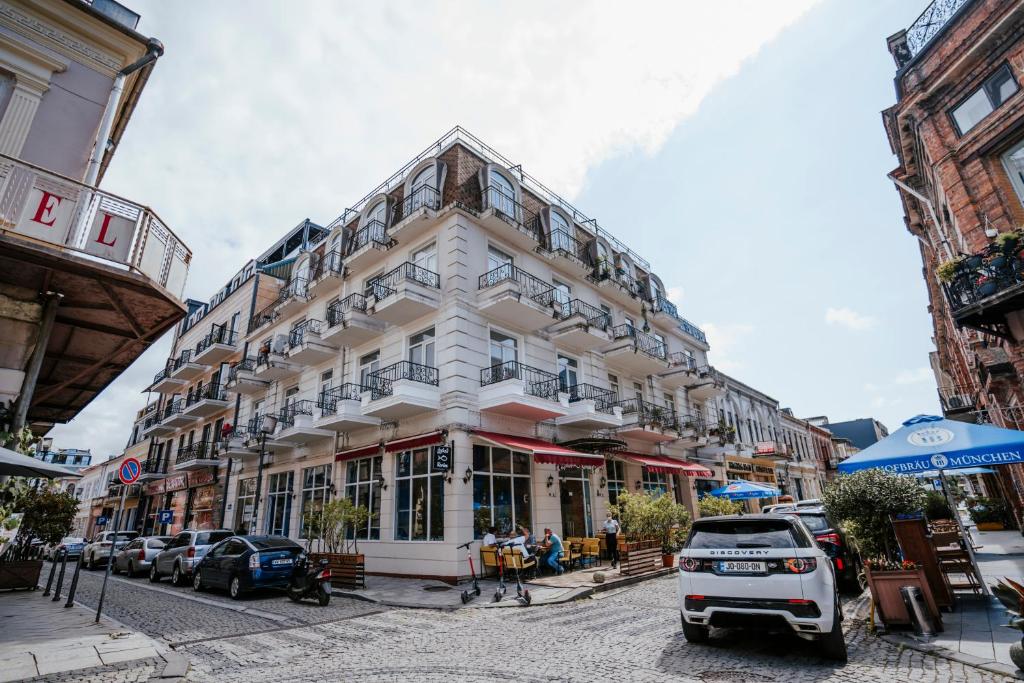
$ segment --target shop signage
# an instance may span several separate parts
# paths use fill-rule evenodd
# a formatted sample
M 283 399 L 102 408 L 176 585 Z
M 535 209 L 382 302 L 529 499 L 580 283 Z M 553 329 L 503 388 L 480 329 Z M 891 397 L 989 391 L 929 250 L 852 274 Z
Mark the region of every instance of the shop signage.
M 96 521 L 96 525 L 99 526 L 104 526 L 108 523 L 108 518 L 102 515 L 97 517 Z
M 157 522 L 160 524 L 171 524 L 173 521 L 173 510 L 158 510 L 157 515 Z
M 152 483 L 144 487 L 144 491 L 145 495 L 149 496 L 158 495 L 164 493 L 164 483 L 162 480 L 157 482 Z
M 433 447 L 432 468 L 435 471 L 442 471 L 446 472 L 451 469 L 452 449 L 451 445 L 442 445 Z
M 726 466 L 727 470 L 734 472 L 748 473 L 766 476 L 774 479 L 776 472 L 774 464 L 764 464 L 757 461 L 749 460 L 742 460 L 726 459 Z
M 734 471 L 751 473 L 755 470 L 751 463 L 741 462 L 731 460 L 726 461 L 727 469 Z
M 754 451 L 755 455 L 768 455 L 775 454 L 777 450 L 776 443 L 773 441 L 760 441 L 755 444 Z
M 202 470 L 194 472 L 188 474 L 188 486 L 193 487 L 200 486 L 213 483 L 214 479 L 214 473 L 210 470 Z
M 164 481 L 165 491 L 170 492 L 187 488 L 187 480 L 186 475 L 184 473 L 167 477 Z

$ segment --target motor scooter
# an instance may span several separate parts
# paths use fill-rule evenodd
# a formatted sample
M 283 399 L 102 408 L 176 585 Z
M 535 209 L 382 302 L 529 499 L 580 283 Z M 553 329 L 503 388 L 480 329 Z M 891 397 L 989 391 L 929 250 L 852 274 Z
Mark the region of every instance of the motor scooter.
M 472 590 L 464 590 L 461 594 L 461 599 L 464 605 L 482 594 L 475 571 L 472 555 L 471 547 L 473 540 L 464 544 L 457 546 L 459 549 L 463 548 L 467 548 L 467 557 L 469 564 L 473 585 Z
M 331 574 L 328 559 L 322 559 L 317 563 L 311 562 L 306 554 L 302 553 L 296 561 L 287 589 L 288 598 L 297 603 L 306 598 L 316 598 L 320 606 L 328 606 L 332 592 L 331 581 Z

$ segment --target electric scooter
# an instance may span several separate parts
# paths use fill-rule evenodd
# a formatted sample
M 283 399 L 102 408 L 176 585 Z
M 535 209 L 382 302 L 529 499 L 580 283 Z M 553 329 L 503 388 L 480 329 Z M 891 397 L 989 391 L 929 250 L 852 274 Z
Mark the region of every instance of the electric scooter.
M 532 602 L 532 598 L 528 590 L 522 584 L 519 567 L 515 567 L 516 584 L 517 600 L 521 605 L 526 606 Z M 504 566 L 501 551 L 501 547 L 509 547 L 514 554 L 514 544 L 509 542 L 504 544 L 499 544 L 498 549 L 499 558 L 502 558 L 500 562 L 500 566 Z M 501 577 L 499 580 L 503 593 L 504 591 L 504 584 Z
M 475 571 L 472 555 L 471 547 L 473 540 L 464 544 L 457 546 L 460 550 L 462 548 L 467 548 L 467 557 L 472 577 L 473 585 L 472 590 L 466 590 L 462 591 L 461 596 L 462 603 L 466 604 L 477 597 L 481 595 L 481 591 Z
M 496 563 L 498 578 L 498 584 L 493 599 L 494 602 L 500 602 L 507 591 L 507 588 L 504 581 L 504 562 L 502 552 L 501 553 L 502 544 L 495 544 Z

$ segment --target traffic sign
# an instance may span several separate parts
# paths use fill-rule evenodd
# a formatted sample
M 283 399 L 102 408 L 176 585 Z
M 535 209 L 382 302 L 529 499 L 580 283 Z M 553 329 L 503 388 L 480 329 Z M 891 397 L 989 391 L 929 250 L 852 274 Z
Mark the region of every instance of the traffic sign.
M 122 484 L 129 485 L 135 483 L 141 474 L 142 467 L 140 461 L 136 458 L 132 457 L 128 457 L 120 464 L 118 472 L 119 477 Z
M 104 526 L 108 523 L 108 518 L 102 515 L 97 517 L 96 521 L 96 525 L 99 526 Z
M 173 522 L 173 510 L 157 510 L 157 520 L 159 524 L 169 524 Z

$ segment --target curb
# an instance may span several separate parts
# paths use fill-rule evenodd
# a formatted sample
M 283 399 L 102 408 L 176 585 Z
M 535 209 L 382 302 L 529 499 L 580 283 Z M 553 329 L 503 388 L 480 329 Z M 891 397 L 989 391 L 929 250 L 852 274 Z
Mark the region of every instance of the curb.
M 955 652 L 934 644 L 921 642 L 908 635 L 900 634 L 886 634 L 877 636 L 892 644 L 921 652 L 927 654 L 963 664 L 1007 677 L 1024 680 L 1024 673 L 1012 666 L 980 658 L 972 655 Z

